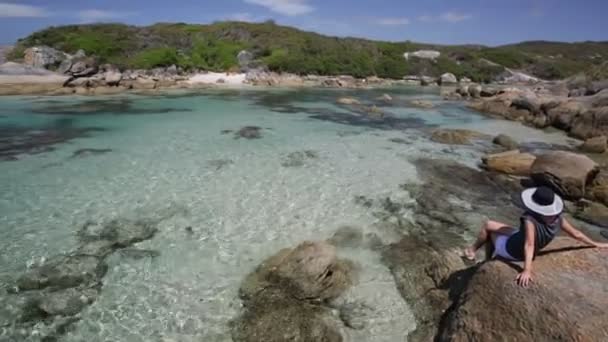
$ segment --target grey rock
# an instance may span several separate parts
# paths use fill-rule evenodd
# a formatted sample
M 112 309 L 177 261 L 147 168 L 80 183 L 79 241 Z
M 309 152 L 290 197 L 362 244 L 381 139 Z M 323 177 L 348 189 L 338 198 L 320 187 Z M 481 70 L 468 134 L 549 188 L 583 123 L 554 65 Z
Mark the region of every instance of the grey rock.
M 64 60 L 67 59 L 67 55 L 64 53 L 53 48 L 46 46 L 39 46 L 26 49 L 24 53 L 24 64 L 40 68 L 47 68 L 57 66 Z
M 81 58 L 87 57 L 86 56 L 86 54 L 84 50 L 83 49 L 79 49 L 73 56 L 72 58 L 76 59 Z
M 237 58 L 241 69 L 245 69 L 245 70 L 249 68 L 254 58 L 254 55 L 250 52 L 246 50 L 243 50 L 238 53 Z
M 58 256 L 51 259 L 41 266 L 30 270 L 20 277 L 17 281 L 17 286 L 22 290 L 31 290 L 42 289 L 47 287 L 60 288 L 64 288 L 75 287 L 84 283 L 95 282 L 105 274 L 107 270 L 107 265 L 99 258 L 94 256 L 78 255 L 69 255 L 67 256 Z
M 167 74 L 172 75 L 177 75 L 178 73 L 178 69 L 176 65 L 172 65 L 168 67 L 167 66 L 166 72 Z
M 445 73 L 441 75 L 439 79 L 439 84 L 441 85 L 454 84 L 458 83 L 458 81 L 455 75 L 451 73 Z
M 500 134 L 493 139 L 493 143 L 503 147 L 509 150 L 514 150 L 518 148 L 519 144 L 509 136 L 502 134 Z
M 300 151 L 291 153 L 287 155 L 284 159 L 281 164 L 284 167 L 300 167 L 305 165 L 306 161 L 313 159 L 317 159 L 319 154 L 315 151 L 309 150 L 304 151 Z
M 134 221 L 117 219 L 101 225 L 94 222 L 88 222 L 79 230 L 78 235 L 82 242 L 86 242 L 100 240 L 104 240 L 111 241 L 115 247 L 120 248 L 128 247 L 135 243 L 150 239 L 156 234 L 157 230 L 156 226 L 150 222 L 140 221 Z
M 57 70 L 58 73 L 62 74 L 66 74 L 69 72 L 73 65 L 73 60 L 71 59 L 64 59 L 66 60 L 62 61 Z
M 63 316 L 72 316 L 77 314 L 90 304 L 95 301 L 99 294 L 97 290 L 93 289 L 87 289 L 83 290 L 71 288 L 65 290 L 54 292 L 49 292 L 43 296 L 39 304 L 39 308 L 48 315 L 54 316 L 58 315 Z
M 234 134 L 235 139 L 243 138 L 251 140 L 252 139 L 260 139 L 262 136 L 262 129 L 261 127 L 253 126 L 245 126 L 238 131 Z
M 104 74 L 105 83 L 109 86 L 115 86 L 119 85 L 119 84 L 122 79 L 122 73 L 115 71 L 106 71 Z
M 412 52 L 408 52 L 404 53 L 404 57 L 407 61 L 408 60 L 413 57 L 419 58 L 422 59 L 434 60 L 440 57 L 441 53 L 439 51 L 431 50 L 417 50 L 419 51 Z

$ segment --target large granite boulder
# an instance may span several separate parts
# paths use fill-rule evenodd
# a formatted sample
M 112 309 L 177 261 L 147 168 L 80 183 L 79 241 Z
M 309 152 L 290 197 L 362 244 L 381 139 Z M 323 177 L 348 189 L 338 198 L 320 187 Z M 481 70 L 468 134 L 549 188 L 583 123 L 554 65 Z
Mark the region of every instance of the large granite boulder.
M 593 180 L 598 171 L 597 164 L 587 156 L 563 151 L 554 151 L 538 156 L 533 164 L 531 168 L 531 175 L 534 181 L 539 185 L 545 185 L 551 187 L 564 198 L 572 200 L 578 200 L 584 196 L 587 183 Z
M 608 260 L 603 252 L 597 249 L 588 249 L 567 238 L 557 238 L 534 262 L 533 284 L 528 288 L 521 288 L 514 280 L 520 268 L 501 261 L 492 261 L 481 265 L 470 279 L 465 290 L 456 301 L 451 311 L 444 318 L 437 341 L 577 341 L 608 341 L 608 283 Z
M 534 155 L 527 153 L 521 153 L 518 149 L 506 152 L 488 155 L 482 158 L 483 166 L 489 170 L 512 175 L 525 176 L 530 175 L 531 168 L 536 158 Z
M 455 75 L 451 73 L 445 73 L 441 75 L 439 79 L 439 84 L 442 85 L 452 85 L 458 83 L 458 81 Z
M 350 262 L 336 258 L 335 247 L 324 242 L 305 242 L 295 248 L 282 250 L 262 263 L 254 272 L 247 276 L 240 288 L 240 295 L 244 303 L 244 313 L 231 324 L 233 341 L 267 341 L 271 342 L 290 341 L 346 341 L 344 325 L 325 303 L 345 292 L 355 281 L 354 268 Z
M 46 68 L 55 67 L 59 65 L 62 61 L 68 58 L 66 54 L 53 48 L 46 46 L 38 46 L 26 49 L 24 53 L 24 64 L 35 67 L 40 68 Z

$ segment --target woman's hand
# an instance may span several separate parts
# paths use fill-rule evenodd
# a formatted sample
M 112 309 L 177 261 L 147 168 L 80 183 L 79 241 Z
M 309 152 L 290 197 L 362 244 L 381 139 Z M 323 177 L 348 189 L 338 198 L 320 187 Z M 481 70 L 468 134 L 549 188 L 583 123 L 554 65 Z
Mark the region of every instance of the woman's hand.
M 596 243 L 595 246 L 596 248 L 600 248 L 605 249 L 603 248 L 608 248 L 608 243 Z
M 519 274 L 518 275 L 516 278 L 517 283 L 521 286 L 524 287 L 528 287 L 532 280 L 532 276 L 530 271 L 526 270 L 525 270 Z

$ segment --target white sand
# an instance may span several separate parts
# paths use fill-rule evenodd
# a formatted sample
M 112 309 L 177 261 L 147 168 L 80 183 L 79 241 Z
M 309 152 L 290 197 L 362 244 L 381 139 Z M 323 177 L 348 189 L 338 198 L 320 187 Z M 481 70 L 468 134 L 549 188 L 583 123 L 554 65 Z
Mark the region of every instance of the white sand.
M 197 74 L 189 78 L 186 82 L 189 84 L 215 84 L 219 83 L 222 84 L 220 80 L 224 80 L 223 84 L 231 85 L 243 85 L 247 74 L 242 73 L 238 74 L 220 73 L 208 72 L 210 73 L 203 73 Z

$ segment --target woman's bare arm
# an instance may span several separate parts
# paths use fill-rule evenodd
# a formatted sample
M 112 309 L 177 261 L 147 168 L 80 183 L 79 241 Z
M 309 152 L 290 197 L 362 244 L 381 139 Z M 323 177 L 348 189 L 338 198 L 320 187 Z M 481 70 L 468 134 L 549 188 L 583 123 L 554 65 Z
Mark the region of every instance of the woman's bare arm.
M 519 284 L 524 287 L 528 286 L 532 279 L 532 264 L 534 255 L 536 232 L 534 225 L 529 221 L 525 221 L 526 233 L 526 237 L 524 247 L 524 254 L 525 258 L 524 269 L 517 277 L 516 279 Z
M 574 227 L 563 217 L 562 226 L 563 230 L 570 236 L 575 239 L 584 243 L 591 246 L 601 248 L 608 248 L 608 244 L 604 243 L 601 243 L 594 241 L 587 236 L 585 234 Z

